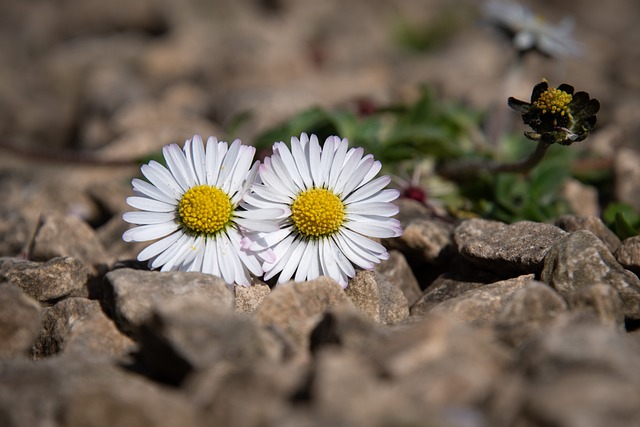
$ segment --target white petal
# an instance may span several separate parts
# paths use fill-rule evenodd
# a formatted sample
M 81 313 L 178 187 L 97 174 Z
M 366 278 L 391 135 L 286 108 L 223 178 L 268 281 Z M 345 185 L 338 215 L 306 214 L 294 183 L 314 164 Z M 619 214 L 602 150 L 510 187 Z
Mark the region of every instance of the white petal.
M 227 150 L 227 145 L 225 141 L 218 142 L 217 138 L 213 137 L 208 137 L 205 153 L 206 171 L 206 183 L 211 186 L 217 186 L 218 179 L 222 163 Z
M 366 250 L 363 250 L 355 245 L 352 241 L 346 239 L 342 233 L 339 233 L 334 236 L 336 244 L 345 256 L 353 263 L 363 269 L 371 269 L 375 265 L 373 261 L 378 258 L 371 259 L 371 257 Z
M 164 146 L 162 151 L 168 167 L 175 179 L 184 191 L 195 185 L 195 179 L 192 175 L 190 168 L 187 164 L 184 152 L 177 144 L 169 144 L 171 145 Z
M 339 191 L 340 196 L 344 198 L 350 194 L 354 190 L 362 185 L 364 177 L 368 174 L 374 161 L 372 156 L 366 156 L 364 160 L 359 164 L 351 174 L 347 182 L 340 189 L 335 191 Z
M 196 176 L 198 185 L 207 185 L 206 168 L 206 156 L 204 146 L 202 139 L 199 135 L 194 135 L 192 142 L 192 155 L 191 162 L 193 166 Z
M 132 180 L 132 184 L 134 191 L 153 199 L 164 202 L 169 203 L 179 200 L 181 193 L 177 195 L 177 197 L 173 195 L 173 193 L 168 194 L 168 193 L 162 191 L 150 183 L 140 179 L 136 178 Z
M 141 225 L 160 224 L 166 222 L 175 222 L 175 214 L 172 212 L 146 212 L 136 211 L 134 212 L 127 212 L 122 215 L 123 219 L 128 223 Z
M 331 171 L 332 166 L 335 152 L 335 145 L 337 137 L 329 136 L 325 141 L 321 152 L 320 167 L 318 173 L 313 175 L 316 187 L 324 187 L 329 182 L 329 178 Z M 312 174 L 315 172 L 312 168 Z
M 123 240 L 130 242 L 134 241 L 139 242 L 158 239 L 166 236 L 178 229 L 178 225 L 173 222 L 149 225 L 144 225 L 127 230 L 123 235 Z
M 316 135 L 312 135 L 310 139 L 306 150 L 308 150 L 308 163 L 311 176 L 313 181 L 313 185 L 317 187 L 321 187 L 321 149 Z
M 301 143 L 295 145 L 292 140 L 291 149 L 293 158 L 303 182 L 304 188 L 309 188 L 313 187 L 313 181 L 310 170 L 311 165 L 309 157 L 311 152 L 309 152 L 311 144 L 309 144 L 308 137 L 305 145 Z M 319 156 L 318 158 L 318 164 L 319 162 Z
M 202 272 L 213 275 L 220 276 L 220 273 L 217 262 L 217 257 L 215 253 L 216 249 L 214 240 L 208 237 L 205 241 L 204 256 L 203 263 Z
M 333 191 L 337 194 L 341 194 L 344 187 L 350 179 L 356 170 L 361 158 L 362 158 L 364 152 L 364 148 L 357 148 L 349 150 L 347 159 L 345 159 L 345 164 L 341 169 L 338 177 L 333 187 Z
M 340 174 L 343 169 L 343 167 L 348 147 L 348 146 L 343 140 L 337 142 L 336 150 L 333 159 L 333 163 L 329 175 L 329 179 L 327 183 L 327 188 L 333 191 L 335 187 Z M 334 138 L 338 141 L 338 136 Z
M 367 198 L 366 203 L 380 202 L 391 202 L 395 200 L 399 197 L 400 193 L 397 189 L 386 189 L 381 191 Z
M 387 252 L 386 248 L 382 245 L 378 243 L 373 240 L 352 231 L 345 228 L 340 231 L 340 232 L 347 240 L 352 242 L 356 245 L 369 252 L 377 256 Z M 364 256 L 366 254 L 360 254 Z
M 173 245 L 180 237 L 182 233 L 175 233 L 166 237 L 151 244 L 142 250 L 138 255 L 137 259 L 140 261 L 146 261 L 158 255 L 169 247 Z
M 398 237 L 399 235 L 397 227 L 392 227 L 382 226 L 374 223 L 368 222 L 348 221 L 344 226 L 349 229 L 353 231 L 357 232 L 366 236 L 382 238 L 387 238 Z
M 382 176 L 371 181 L 359 188 L 346 198 L 344 201 L 345 204 L 354 203 L 365 199 L 381 190 L 390 182 L 391 178 L 387 176 Z
M 316 279 L 319 275 L 319 260 L 318 245 L 316 240 L 311 240 L 306 243 L 304 252 L 300 260 L 299 267 L 296 272 L 295 279 L 293 279 L 297 282 Z
M 146 197 L 133 196 L 126 199 L 127 204 L 128 204 L 134 208 L 139 209 L 146 211 L 157 212 L 175 212 L 177 206 L 174 204 L 172 204 Z
M 224 157 L 221 167 L 220 174 L 218 178 L 217 186 L 219 187 L 228 194 L 231 182 L 232 174 L 233 174 L 237 159 L 241 148 L 241 144 L 239 140 L 235 140 L 230 146 Z
M 287 146 L 283 143 L 275 143 L 278 147 L 277 155 L 273 156 L 271 160 L 278 161 L 279 159 L 279 166 L 283 166 L 286 172 L 298 189 L 304 189 L 305 187 L 304 182 L 299 172 L 297 164 Z M 292 148 L 295 144 L 301 150 L 300 143 L 296 138 L 292 138 L 291 142 Z
M 344 287 L 346 287 L 346 278 L 344 278 L 339 268 L 335 256 L 335 252 L 339 249 L 327 239 L 320 239 L 319 244 L 320 249 L 319 251 L 320 263 L 323 274 L 335 280 Z
M 157 189 L 166 194 L 168 198 L 179 200 L 186 189 L 183 189 L 171 172 L 159 163 L 152 160 L 147 164 L 141 166 L 141 172 Z
M 307 266 L 300 263 L 301 260 L 306 247 L 306 243 L 301 240 L 296 240 L 292 245 L 290 250 L 285 257 L 286 261 L 280 274 L 278 281 L 281 283 L 289 281 L 298 268 L 304 270 L 304 274 L 306 277 Z
M 399 212 L 399 207 L 391 203 L 377 202 L 363 202 L 361 203 L 354 203 L 347 205 L 346 210 L 347 214 L 372 214 L 387 217 L 395 215 Z

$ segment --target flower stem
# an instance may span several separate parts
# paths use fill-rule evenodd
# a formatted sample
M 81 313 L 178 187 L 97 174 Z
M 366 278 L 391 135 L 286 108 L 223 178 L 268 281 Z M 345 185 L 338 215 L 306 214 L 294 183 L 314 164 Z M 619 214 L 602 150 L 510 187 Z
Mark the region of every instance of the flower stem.
M 541 161 L 550 145 L 544 142 L 540 141 L 533 152 L 523 159 L 517 162 L 507 163 L 503 163 L 485 159 L 467 159 L 446 163 L 438 169 L 438 173 L 445 178 L 456 181 L 462 181 L 474 178 L 481 174 L 487 174 L 504 172 L 527 173 Z

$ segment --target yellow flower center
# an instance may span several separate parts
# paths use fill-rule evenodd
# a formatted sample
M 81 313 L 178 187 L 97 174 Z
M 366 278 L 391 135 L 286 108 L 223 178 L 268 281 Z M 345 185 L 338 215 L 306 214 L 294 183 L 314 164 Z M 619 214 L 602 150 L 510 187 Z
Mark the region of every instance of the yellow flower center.
M 210 235 L 214 234 L 224 228 L 227 223 L 231 220 L 232 208 L 232 204 L 228 195 L 217 187 L 205 185 L 201 185 L 190 188 L 182 197 L 178 205 L 178 215 L 183 226 L 193 233 Z
M 291 207 L 293 222 L 299 233 L 305 237 L 314 238 L 326 236 L 335 233 L 343 223 L 345 219 L 345 206 L 338 196 L 326 189 L 320 188 L 313 188 L 299 194 L 296 198 Z
M 541 110 L 543 114 L 549 113 L 554 114 L 558 113 L 563 116 L 569 113 L 568 106 L 572 100 L 572 95 L 556 88 L 550 88 L 543 92 L 533 104 L 536 107 Z

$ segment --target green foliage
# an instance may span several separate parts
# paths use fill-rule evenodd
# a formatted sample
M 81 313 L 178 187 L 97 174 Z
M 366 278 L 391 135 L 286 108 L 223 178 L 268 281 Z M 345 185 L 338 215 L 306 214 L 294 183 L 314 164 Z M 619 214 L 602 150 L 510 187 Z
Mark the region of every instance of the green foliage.
M 418 158 L 431 157 L 442 160 L 456 158 L 469 154 L 472 150 L 471 137 L 472 129 L 479 125 L 481 114 L 458 104 L 443 102 L 437 99 L 431 90 L 425 85 L 417 102 L 407 106 L 394 106 L 377 110 L 372 114 L 363 116 L 351 111 L 341 111 L 327 110 L 316 107 L 303 111 L 279 126 L 260 135 L 253 144 L 258 148 L 268 148 L 276 141 L 288 141 L 290 137 L 301 133 L 316 134 L 321 141 L 331 135 L 339 135 L 344 138 L 348 138 L 352 146 L 360 146 L 373 155 L 386 166 Z
M 640 214 L 631 206 L 624 203 L 615 202 L 609 204 L 603 213 L 603 220 L 608 227 L 612 230 L 622 239 L 635 236 L 640 234 Z

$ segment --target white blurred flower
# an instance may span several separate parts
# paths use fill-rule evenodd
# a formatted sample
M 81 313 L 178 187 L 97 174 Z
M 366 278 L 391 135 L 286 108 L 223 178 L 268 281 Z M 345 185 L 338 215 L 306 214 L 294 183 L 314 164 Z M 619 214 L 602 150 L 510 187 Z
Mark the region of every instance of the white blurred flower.
M 572 37 L 573 25 L 573 20 L 569 18 L 564 18 L 556 25 L 551 24 L 533 13 L 523 5 L 506 0 L 487 0 L 484 9 L 486 20 L 508 36 L 518 52 L 523 53 L 531 51 L 537 51 L 547 56 L 553 57 L 572 56 L 578 56 L 582 54 L 583 46 Z
M 177 270 L 202 272 L 222 277 L 229 284 L 250 285 L 250 273 L 260 277 L 263 273 L 260 263 L 256 256 L 241 248 L 242 230 L 262 231 L 275 230 L 275 225 L 271 222 L 261 220 L 260 215 L 255 213 L 248 214 L 241 206 L 242 198 L 249 190 L 257 174 L 258 162 L 252 164 L 256 148 L 242 145 L 238 139 L 230 145 L 213 137 L 209 138 L 205 149 L 202 139 L 197 135 L 185 142 L 184 149 L 175 144 L 165 146 L 162 151 L 168 168 L 154 161 L 142 166 L 141 171 L 148 181 L 134 179 L 132 183 L 135 196 L 127 198 L 127 203 L 140 211 L 124 213 L 123 220 L 140 226 L 127 230 L 123 235 L 123 240 L 136 242 L 158 240 L 139 252 L 138 261 L 148 261 L 151 268 L 159 268 L 163 271 Z M 267 211 L 263 215 L 277 215 L 282 210 Z
M 384 238 L 399 237 L 402 232 L 399 221 L 390 217 L 398 212 L 398 207 L 391 203 L 400 193 L 394 189 L 385 189 L 391 178 L 384 176 L 375 178 L 382 165 L 370 155 L 365 156 L 362 148 L 348 149 L 348 141 L 334 136 L 327 138 L 321 148 L 316 135 L 309 137 L 303 133 L 300 138 L 291 137 L 291 149 L 283 142 L 274 143 L 272 156 L 265 159 L 259 170 L 260 182 L 254 185 L 253 192 L 245 196 L 248 212 L 284 210 L 285 214 L 271 217 L 280 225 L 279 231 L 249 234 L 243 242 L 250 251 L 257 251 L 264 261 L 265 281 L 279 273 L 278 283 L 284 283 L 292 278 L 296 281 L 312 280 L 322 275 L 330 277 L 346 288 L 349 279 L 355 275 L 354 265 L 364 269 L 371 269 L 382 260 L 388 259 L 388 253 L 384 246 L 367 237 Z

